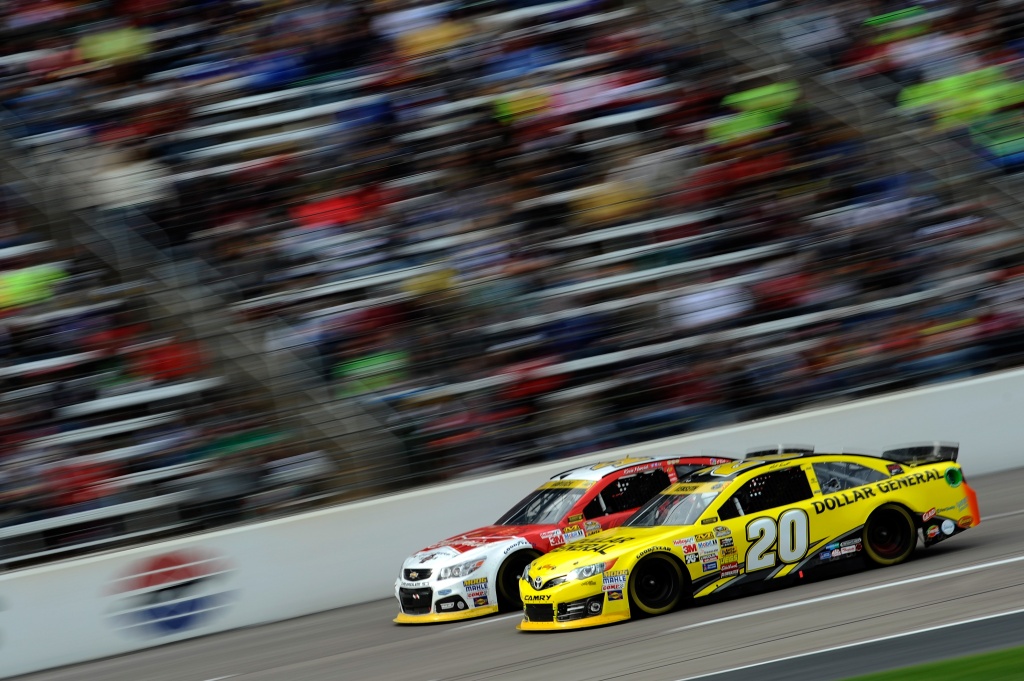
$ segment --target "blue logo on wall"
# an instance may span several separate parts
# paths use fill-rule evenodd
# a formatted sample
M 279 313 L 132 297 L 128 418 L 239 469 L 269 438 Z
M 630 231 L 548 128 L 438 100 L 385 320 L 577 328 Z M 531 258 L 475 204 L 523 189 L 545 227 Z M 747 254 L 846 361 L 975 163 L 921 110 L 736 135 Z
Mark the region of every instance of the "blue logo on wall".
M 230 587 L 230 579 L 233 569 L 220 557 L 207 552 L 189 550 L 171 552 L 144 559 L 132 565 L 118 578 L 111 583 L 109 594 L 113 603 L 108 615 L 116 628 L 127 634 L 155 637 L 172 635 L 202 626 L 220 614 L 234 600 L 235 592 Z

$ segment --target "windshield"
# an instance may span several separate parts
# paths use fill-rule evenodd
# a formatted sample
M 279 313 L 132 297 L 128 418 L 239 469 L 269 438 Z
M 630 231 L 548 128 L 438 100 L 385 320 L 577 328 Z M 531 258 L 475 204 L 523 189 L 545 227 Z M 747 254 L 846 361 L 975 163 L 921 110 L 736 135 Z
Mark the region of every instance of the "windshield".
M 565 516 L 586 493 L 593 482 L 586 481 L 560 480 L 548 482 L 521 501 L 497 521 L 496 525 L 524 525 L 555 524 L 562 520 Z
M 650 527 L 657 526 L 681 526 L 693 524 L 728 485 L 726 482 L 704 483 L 692 483 L 686 482 L 673 485 L 653 498 L 625 522 L 626 526 Z

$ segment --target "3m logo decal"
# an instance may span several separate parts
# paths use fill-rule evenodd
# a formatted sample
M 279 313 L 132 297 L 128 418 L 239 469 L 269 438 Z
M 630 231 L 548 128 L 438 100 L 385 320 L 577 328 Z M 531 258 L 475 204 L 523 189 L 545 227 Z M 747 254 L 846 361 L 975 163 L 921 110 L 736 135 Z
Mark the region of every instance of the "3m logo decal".
M 110 603 L 106 614 L 114 627 L 128 635 L 143 636 L 152 638 L 171 635 L 202 626 L 217 616 L 234 601 L 237 591 L 230 585 L 234 570 L 225 559 L 208 551 L 184 550 L 161 554 L 135 562 L 109 584 L 106 593 Z

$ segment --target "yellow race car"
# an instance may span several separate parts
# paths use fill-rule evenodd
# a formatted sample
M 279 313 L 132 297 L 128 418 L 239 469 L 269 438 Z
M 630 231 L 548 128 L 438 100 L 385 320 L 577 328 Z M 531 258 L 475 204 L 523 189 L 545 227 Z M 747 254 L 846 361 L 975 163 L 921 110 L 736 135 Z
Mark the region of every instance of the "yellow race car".
M 745 459 L 703 469 L 674 484 L 643 506 L 619 528 L 601 532 L 556 549 L 530 563 L 519 581 L 525 616 L 519 630 L 557 630 L 583 628 L 669 612 L 690 600 L 743 586 L 756 586 L 779 580 L 803 578 L 804 574 L 857 557 L 877 566 L 896 565 L 910 558 L 920 539 L 927 547 L 981 523 L 975 492 L 966 484 L 957 461 L 959 446 L 946 442 L 889 449 L 880 457 L 858 454 L 818 454 L 811 448 L 777 447 L 750 452 Z

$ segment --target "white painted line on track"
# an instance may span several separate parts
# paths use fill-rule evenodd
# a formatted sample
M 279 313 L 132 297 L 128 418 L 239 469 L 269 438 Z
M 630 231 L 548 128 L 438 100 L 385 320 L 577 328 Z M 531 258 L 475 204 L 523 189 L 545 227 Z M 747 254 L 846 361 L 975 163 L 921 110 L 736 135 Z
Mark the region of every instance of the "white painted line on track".
M 754 668 L 820 654 L 887 641 L 948 628 L 1024 613 L 1024 608 L 1019 608 L 1014 610 L 971 618 L 914 630 L 909 632 L 903 632 L 815 650 L 742 666 L 695 676 L 685 677 L 676 681 L 691 681 Z
M 513 614 L 490 618 L 486 618 L 480 621 L 466 624 L 454 627 L 448 630 L 450 631 L 459 630 L 488 624 L 513 618 L 523 618 L 523 613 L 511 613 Z
M 982 521 L 984 524 L 984 521 L 1024 514 L 1024 510 L 1019 510 L 1015 511 L 1007 512 L 997 514 L 989 515 L 982 515 Z
M 1008 564 L 1024 561 L 1024 555 L 1007 558 L 963 567 L 901 580 L 821 596 L 718 618 L 695 623 L 668 630 L 664 633 L 669 634 L 714 624 L 803 606 L 858 595 L 865 593 L 971 572 L 988 569 Z

